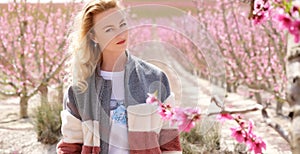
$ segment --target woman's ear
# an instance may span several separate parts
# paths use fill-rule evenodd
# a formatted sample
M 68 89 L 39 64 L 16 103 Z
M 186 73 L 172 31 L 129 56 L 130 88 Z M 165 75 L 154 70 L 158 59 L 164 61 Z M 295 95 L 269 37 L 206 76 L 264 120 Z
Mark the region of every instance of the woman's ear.
M 90 31 L 89 34 L 89 38 L 95 43 L 99 43 L 96 38 L 96 36 L 94 32 L 92 31 Z

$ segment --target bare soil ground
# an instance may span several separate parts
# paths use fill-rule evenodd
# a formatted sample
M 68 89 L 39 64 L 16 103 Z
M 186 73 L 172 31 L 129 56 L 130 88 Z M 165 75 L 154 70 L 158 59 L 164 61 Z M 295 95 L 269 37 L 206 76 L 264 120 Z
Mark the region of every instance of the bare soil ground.
M 33 126 L 33 122 L 32 118 L 24 119 L 19 119 L 19 106 L 18 99 L 6 99 L 2 98 L 0 104 L 0 154 L 11 154 L 9 153 L 18 154 L 31 154 L 29 153 L 36 154 L 41 153 L 45 154 L 49 153 L 55 153 L 55 145 L 44 145 L 37 141 L 37 137 Z M 32 109 L 37 105 L 37 98 L 32 98 L 29 107 L 29 115 L 33 114 L 32 113 Z

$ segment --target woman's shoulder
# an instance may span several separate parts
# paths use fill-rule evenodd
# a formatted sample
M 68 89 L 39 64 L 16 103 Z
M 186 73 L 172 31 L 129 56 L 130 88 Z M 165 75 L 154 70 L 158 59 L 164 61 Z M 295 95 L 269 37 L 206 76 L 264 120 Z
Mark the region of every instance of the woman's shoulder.
M 131 55 L 131 58 L 134 63 L 136 68 L 140 73 L 144 73 L 148 75 L 160 75 L 158 76 L 164 75 L 164 72 L 158 67 L 153 64 L 151 64 L 151 63 L 139 58 L 135 56 Z
M 141 81 L 146 88 L 149 88 L 153 90 L 147 90 L 153 92 L 157 90 L 159 90 L 159 92 L 160 100 L 164 101 L 170 94 L 170 88 L 168 79 L 166 74 L 158 67 L 146 61 L 141 59 L 134 56 L 131 58 L 132 62 L 130 63 L 135 65 L 132 65 L 135 71 L 134 71 L 133 75 L 130 75 L 130 78 L 136 78 L 136 79 Z M 137 80 L 133 80 L 131 81 L 135 81 Z

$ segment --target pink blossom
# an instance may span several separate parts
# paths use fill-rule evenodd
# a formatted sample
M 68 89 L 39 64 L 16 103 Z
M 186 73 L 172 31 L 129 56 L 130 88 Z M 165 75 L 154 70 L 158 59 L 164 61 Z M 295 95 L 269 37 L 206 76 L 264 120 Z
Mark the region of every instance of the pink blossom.
M 264 7 L 265 1 L 266 0 L 255 0 L 254 5 L 254 11 L 259 11 Z
M 256 154 L 260 154 L 262 153 L 262 149 L 266 149 L 266 143 L 259 137 L 257 137 L 251 140 L 248 140 L 247 144 L 250 151 L 252 151 Z
M 248 125 L 248 129 L 247 133 L 252 134 L 252 132 L 254 124 L 253 120 L 249 120 Z
M 269 13 L 270 5 L 269 1 L 265 0 L 255 0 L 254 5 L 253 16 L 254 24 L 258 24 L 262 22 L 267 18 L 269 17 Z
M 231 136 L 235 138 L 237 141 L 241 143 L 245 141 L 246 137 L 246 133 L 240 126 L 235 128 L 230 128 L 232 132 Z
M 232 120 L 233 118 L 231 114 L 226 113 L 222 113 L 217 115 L 217 120 L 218 120 L 222 123 L 223 123 L 227 120 Z
M 294 42 L 297 43 L 299 42 L 300 38 L 300 20 L 295 20 L 289 28 L 289 32 L 294 36 Z
M 291 10 L 292 16 L 297 17 L 298 14 L 299 16 L 299 8 L 297 6 L 293 6 Z
M 284 14 L 278 14 L 276 17 L 276 19 L 280 22 L 281 28 L 285 28 L 289 29 L 292 25 L 292 21 L 290 17 Z
M 157 98 L 155 95 L 156 94 L 148 94 L 148 98 L 146 99 L 146 103 L 151 104 L 155 104 L 153 103 L 160 104 L 161 103 Z
M 191 120 L 193 119 L 189 119 L 187 115 L 184 113 L 184 109 L 179 108 L 175 108 L 174 111 L 175 113 L 173 117 L 171 123 L 172 121 L 172 124 L 176 123 L 178 124 L 178 128 L 180 131 L 184 131 L 187 132 L 191 130 L 195 125 L 195 123 Z
M 258 12 L 257 14 L 253 16 L 254 24 L 256 25 L 262 23 L 267 17 L 266 13 L 262 12 Z
M 178 123 L 178 127 L 180 131 L 181 130 L 185 132 L 189 132 L 194 126 L 195 128 L 195 122 L 191 120 L 184 120 L 186 121 L 181 121 Z
M 16 5 L 14 1 L 13 3 L 8 3 L 8 12 L 13 12 Z
M 163 104 L 161 103 L 159 107 L 158 112 L 161 116 L 163 119 L 164 120 L 170 120 L 174 114 L 172 107 L 168 104 Z
M 155 103 L 159 104 L 158 112 L 161 116 L 163 120 L 171 120 L 171 123 L 174 124 L 178 124 L 179 130 L 182 130 L 188 132 L 192 128 L 195 126 L 195 121 L 199 120 L 201 116 L 200 111 L 199 109 L 191 108 L 172 108 L 171 105 L 162 103 L 156 98 L 155 94 L 147 94 L 150 96 L 146 99 L 146 103 L 152 104 Z
M 174 108 L 174 116 L 172 118 L 172 123 L 177 123 L 178 125 L 179 130 L 183 131 L 188 132 L 195 126 L 195 122 L 201 118 L 201 113 L 199 109 L 193 108 L 183 108 L 185 109 L 179 108 Z

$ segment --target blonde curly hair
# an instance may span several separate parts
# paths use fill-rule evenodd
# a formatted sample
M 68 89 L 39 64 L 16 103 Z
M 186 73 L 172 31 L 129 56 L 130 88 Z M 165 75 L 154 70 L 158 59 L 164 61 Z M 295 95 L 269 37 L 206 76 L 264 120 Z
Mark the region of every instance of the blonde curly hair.
M 94 15 L 98 14 L 112 8 L 121 8 L 121 5 L 115 0 L 94 0 L 85 4 L 83 8 L 75 17 L 68 40 L 69 44 L 68 48 L 68 52 L 71 56 L 68 66 L 69 67 L 68 71 L 71 78 L 70 78 L 69 82 L 71 82 L 73 86 L 76 86 L 82 93 L 86 90 L 88 85 L 86 81 L 87 78 L 90 77 L 95 70 L 97 64 L 101 62 L 101 54 L 99 54 L 101 49 L 91 38 L 89 34 L 94 25 L 93 20 Z

